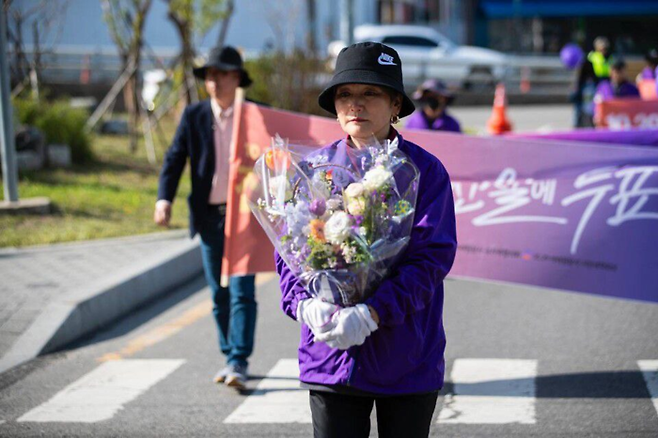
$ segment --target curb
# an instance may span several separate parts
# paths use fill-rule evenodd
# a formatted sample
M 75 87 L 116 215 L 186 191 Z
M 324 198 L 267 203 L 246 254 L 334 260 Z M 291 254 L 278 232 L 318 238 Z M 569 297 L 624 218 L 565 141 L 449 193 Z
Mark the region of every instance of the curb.
M 198 238 L 185 243 L 176 250 L 144 260 L 139 264 L 114 276 L 103 279 L 97 284 L 91 287 L 82 287 L 73 291 L 61 300 L 50 303 L 26 331 L 19 337 L 11 348 L 0 360 L 0 373 L 43 354 L 55 351 L 113 322 L 136 308 L 189 281 L 200 274 L 203 270 Z

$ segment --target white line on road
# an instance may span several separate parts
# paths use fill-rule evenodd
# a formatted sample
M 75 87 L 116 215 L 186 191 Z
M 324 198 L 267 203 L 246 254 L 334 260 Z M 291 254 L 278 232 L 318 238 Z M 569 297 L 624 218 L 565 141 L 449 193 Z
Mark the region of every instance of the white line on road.
M 642 360 L 638 361 L 638 365 L 643 375 L 645 381 L 655 409 L 658 414 L 658 360 Z
M 126 360 L 105 362 L 92 371 L 62 390 L 45 403 L 28 412 L 16 421 L 22 422 L 71 422 L 92 423 L 110 419 L 126 404 L 135 399 L 155 384 L 170 374 L 186 361 L 182 360 L 146 359 L 148 360 Z
M 311 414 L 309 404 L 308 391 L 301 389 L 299 383 L 298 361 L 294 359 L 281 359 L 268 373 L 266 377 L 261 381 L 254 392 L 234 411 L 225 419 L 223 423 L 311 423 Z
M 448 424 L 507 424 L 511 423 L 522 424 L 535 424 L 535 379 L 537 372 L 537 360 L 501 359 L 458 359 L 454 361 L 450 379 L 454 384 L 453 394 L 446 394 L 438 422 Z

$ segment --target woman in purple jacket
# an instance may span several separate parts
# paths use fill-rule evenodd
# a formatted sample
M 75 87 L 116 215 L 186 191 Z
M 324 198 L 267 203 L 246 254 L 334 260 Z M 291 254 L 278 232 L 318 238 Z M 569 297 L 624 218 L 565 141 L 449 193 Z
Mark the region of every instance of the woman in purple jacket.
M 454 100 L 454 96 L 448 89 L 444 83 L 438 80 L 433 79 L 429 79 L 420 85 L 412 97 L 420 103 L 422 107 L 411 115 L 408 120 L 405 127 L 408 129 L 420 129 L 452 132 L 461 133 L 460 123 L 447 112 L 447 106 L 451 104 Z
M 293 274 L 279 255 L 275 253 L 282 294 L 281 307 L 288 316 L 301 322 L 301 341 L 299 347 L 300 379 L 303 387 L 310 389 L 310 401 L 315 437 L 368 437 L 370 428 L 370 413 L 376 403 L 379 437 L 427 437 L 439 390 L 443 387 L 445 336 L 442 316 L 444 295 L 443 280 L 451 268 L 456 252 L 455 214 L 449 176 L 440 161 L 422 148 L 403 139 L 390 125 L 414 111 L 414 105 L 404 92 L 400 59 L 396 51 L 382 44 L 369 42 L 355 44 L 343 49 L 338 57 L 334 76 L 318 99 L 321 107 L 334 114 L 347 135 L 350 146 L 360 148 L 372 141 L 373 136 L 379 141 L 398 138 L 399 147 L 416 165 L 421 173 L 411 239 L 400 262 L 395 265 L 371 297 L 357 306 L 341 308 L 312 297 Z

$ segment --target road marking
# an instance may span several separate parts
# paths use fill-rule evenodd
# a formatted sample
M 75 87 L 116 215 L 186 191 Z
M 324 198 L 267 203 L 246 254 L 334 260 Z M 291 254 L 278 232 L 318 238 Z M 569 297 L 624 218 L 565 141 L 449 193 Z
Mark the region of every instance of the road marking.
M 655 409 L 658 414 L 658 360 L 642 360 L 637 362 L 639 367 L 642 372 L 647 388 L 652 400 Z
M 171 373 L 183 364 L 185 360 L 146 359 L 148 360 L 129 360 L 106 362 L 59 392 L 48 401 L 23 415 L 16 421 L 23 422 L 69 422 L 92 423 L 110 419 L 128 403 L 132 401 Z
M 118 351 L 105 354 L 96 360 L 101 362 L 110 361 L 116 361 L 132 355 L 149 347 L 165 340 L 200 319 L 208 315 L 212 312 L 212 300 L 206 300 L 185 312 L 179 317 L 172 321 L 157 327 L 138 337 L 130 341 L 127 346 Z
M 537 372 L 537 360 L 501 359 L 455 359 L 451 374 L 451 380 L 454 385 L 453 393 L 446 395 L 442 409 L 439 415 L 438 423 L 453 424 L 506 424 L 510 423 L 527 424 L 535 424 L 535 379 Z
M 299 385 L 298 359 L 281 359 L 268 373 L 266 377 L 261 381 L 254 392 L 223 421 L 226 423 L 311 423 L 311 414 L 309 404 L 308 391 L 301 389 Z
M 208 299 L 186 311 L 184 314 L 172 321 L 157 327 L 138 337 L 130 341 L 127 346 L 118 351 L 108 353 L 97 359 L 99 362 L 112 361 L 116 361 L 128 357 L 153 345 L 161 342 L 176 334 L 184 328 L 203 318 L 212 313 L 212 301 Z M 277 277 L 277 273 L 264 273 L 256 275 L 256 286 L 261 286 Z

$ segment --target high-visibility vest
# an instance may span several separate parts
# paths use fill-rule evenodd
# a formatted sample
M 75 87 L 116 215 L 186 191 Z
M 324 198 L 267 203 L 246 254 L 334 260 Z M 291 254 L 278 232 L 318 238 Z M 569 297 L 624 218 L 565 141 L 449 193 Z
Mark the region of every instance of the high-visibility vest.
M 599 78 L 608 78 L 610 75 L 610 62 L 601 52 L 593 51 L 588 54 L 587 60 L 591 62 L 595 75 Z

